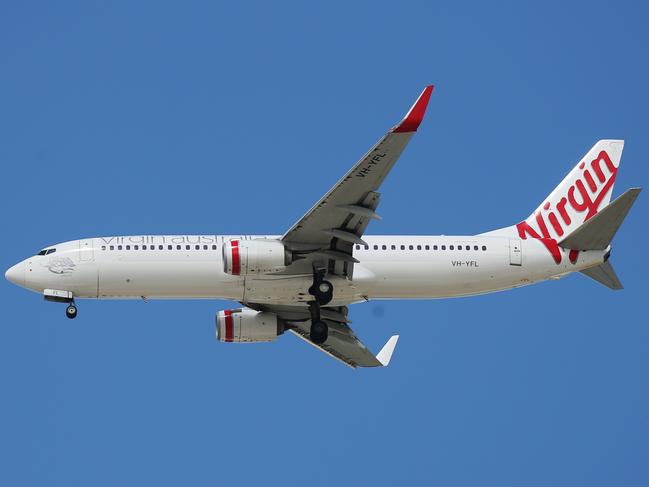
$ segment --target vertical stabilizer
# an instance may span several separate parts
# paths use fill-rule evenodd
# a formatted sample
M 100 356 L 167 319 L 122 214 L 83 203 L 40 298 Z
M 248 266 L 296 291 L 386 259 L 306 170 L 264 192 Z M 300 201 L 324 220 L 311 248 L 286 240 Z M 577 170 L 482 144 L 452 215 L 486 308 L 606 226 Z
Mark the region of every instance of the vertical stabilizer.
M 545 238 L 560 240 L 565 238 L 583 223 L 609 204 L 624 145 L 623 140 L 601 140 L 595 144 L 562 181 L 541 203 L 538 207 L 527 219 L 516 226 L 520 237 Z

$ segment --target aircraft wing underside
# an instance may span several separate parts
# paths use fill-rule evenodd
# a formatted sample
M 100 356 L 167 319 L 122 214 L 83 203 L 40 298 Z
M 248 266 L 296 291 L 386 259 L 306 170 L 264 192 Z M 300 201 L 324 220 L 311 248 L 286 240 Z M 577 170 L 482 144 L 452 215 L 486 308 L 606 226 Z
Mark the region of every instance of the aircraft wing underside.
M 310 316 L 307 308 L 303 307 L 246 304 L 251 308 L 275 313 L 289 325 L 289 331 L 316 348 L 352 368 L 361 367 L 374 367 L 387 366 L 390 360 L 398 339 L 398 335 L 392 336 L 376 356 L 357 338 L 352 329 L 348 326 L 347 307 L 327 308 L 321 308 L 322 318 L 328 325 L 328 338 L 324 344 L 316 344 L 310 338 Z
M 281 239 L 288 247 L 298 252 L 302 251 L 305 258 L 313 262 L 317 260 L 328 263 L 328 273 L 352 277 L 354 259 L 352 255 L 353 244 L 364 244 L 362 236 L 371 220 L 379 218 L 375 211 L 379 203 L 380 196 L 377 191 L 422 121 L 433 87 L 427 86 L 404 119 L 387 133 L 364 157 L 360 159 L 342 179 L 327 193 L 296 223 L 287 232 Z

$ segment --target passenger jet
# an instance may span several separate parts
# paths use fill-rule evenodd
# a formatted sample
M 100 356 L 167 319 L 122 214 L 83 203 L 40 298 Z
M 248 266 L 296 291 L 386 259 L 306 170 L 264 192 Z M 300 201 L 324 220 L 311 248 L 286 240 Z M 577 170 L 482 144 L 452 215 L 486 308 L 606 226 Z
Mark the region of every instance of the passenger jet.
M 371 300 L 444 298 L 482 294 L 519 287 L 580 272 L 614 290 L 623 288 L 608 259 L 613 237 L 641 190 L 634 187 L 610 202 L 624 144 L 622 140 L 599 140 L 530 216 L 516 224 L 477 235 L 451 236 L 365 236 L 369 223 L 379 218 L 380 186 L 422 122 L 433 88 L 427 85 L 404 119 L 385 134 L 307 213 L 281 236 L 201 235 L 147 235 L 86 238 L 49 246 L 6 271 L 8 281 L 43 295 L 46 301 L 67 303 L 67 318 L 77 317 L 76 298 L 113 299 L 223 299 L 241 302 L 241 308 L 219 311 L 216 316 L 216 336 L 223 342 L 268 342 L 288 331 L 350 367 L 388 366 L 399 336 L 392 336 L 376 356 L 369 351 L 349 327 L 348 305 Z

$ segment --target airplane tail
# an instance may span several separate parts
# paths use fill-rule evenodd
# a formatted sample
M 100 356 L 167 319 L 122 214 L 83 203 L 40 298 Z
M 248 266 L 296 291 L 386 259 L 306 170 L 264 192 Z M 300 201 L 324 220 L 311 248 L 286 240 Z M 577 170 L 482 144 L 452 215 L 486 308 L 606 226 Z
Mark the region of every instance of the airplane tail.
M 545 198 L 534 212 L 525 220 L 517 225 L 519 234 L 526 233 L 531 237 L 556 239 L 558 241 L 564 239 L 577 229 L 586 221 L 608 205 L 610 201 L 624 145 L 623 140 L 600 140 L 580 160 L 557 187 Z
M 576 262 L 579 251 L 590 250 L 606 250 L 641 190 L 637 188 L 630 189 L 611 203 L 611 197 L 619 166 L 624 145 L 623 140 L 600 140 L 594 145 L 561 182 L 541 203 L 527 219 L 511 227 L 486 234 L 508 234 L 517 233 L 519 238 L 524 239 L 530 238 L 541 239 L 558 264 L 562 259 L 561 249 L 570 250 L 569 257 L 572 262 Z M 621 284 L 608 260 L 609 252 L 601 265 L 581 271 L 586 275 L 612 289 L 622 289 Z

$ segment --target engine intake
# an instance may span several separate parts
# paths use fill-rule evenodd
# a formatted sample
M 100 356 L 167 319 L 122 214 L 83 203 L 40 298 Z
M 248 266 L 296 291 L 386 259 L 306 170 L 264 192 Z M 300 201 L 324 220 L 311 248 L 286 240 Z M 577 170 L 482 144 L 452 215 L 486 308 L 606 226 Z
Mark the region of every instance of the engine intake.
M 264 274 L 278 272 L 284 270 L 292 261 L 292 253 L 286 249 L 282 243 L 276 240 L 267 239 L 247 240 L 240 240 L 234 239 L 224 243 L 223 248 L 223 258 L 224 272 L 233 275 Z
M 284 328 L 283 324 L 274 313 L 256 311 L 249 308 L 242 308 L 229 310 L 219 311 L 216 316 L 216 325 L 217 339 L 226 342 L 240 342 L 244 343 L 257 342 L 268 342 L 273 341 L 284 332 Z

